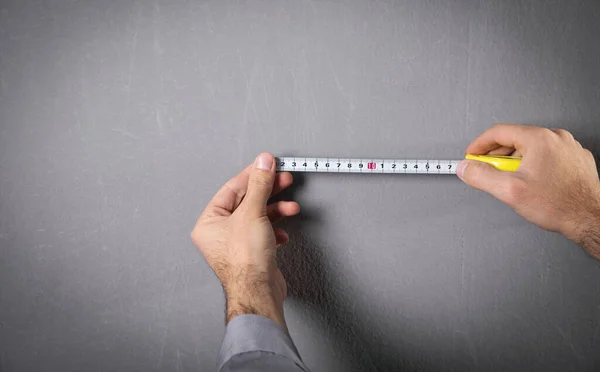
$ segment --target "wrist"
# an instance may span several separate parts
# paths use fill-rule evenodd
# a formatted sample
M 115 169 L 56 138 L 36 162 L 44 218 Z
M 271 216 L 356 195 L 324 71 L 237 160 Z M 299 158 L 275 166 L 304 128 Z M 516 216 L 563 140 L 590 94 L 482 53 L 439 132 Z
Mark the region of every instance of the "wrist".
M 270 286 L 256 285 L 256 282 L 252 288 L 238 288 L 226 290 L 226 324 L 236 316 L 246 314 L 251 314 L 264 316 L 274 321 L 286 329 L 283 313 L 283 305 L 282 301 L 278 301 Z
M 237 315 L 251 314 L 264 316 L 274 321 L 286 329 L 283 313 L 283 298 L 276 284 L 267 273 L 260 273 L 248 272 L 248 270 L 243 270 L 243 275 L 240 270 L 240 275 L 233 280 L 223 284 L 226 297 L 226 324 Z
M 600 259 L 600 189 L 598 189 L 591 197 L 588 204 L 580 211 L 580 218 L 576 219 L 570 234 L 565 234 L 565 236 L 580 245 L 593 256 L 598 259 Z

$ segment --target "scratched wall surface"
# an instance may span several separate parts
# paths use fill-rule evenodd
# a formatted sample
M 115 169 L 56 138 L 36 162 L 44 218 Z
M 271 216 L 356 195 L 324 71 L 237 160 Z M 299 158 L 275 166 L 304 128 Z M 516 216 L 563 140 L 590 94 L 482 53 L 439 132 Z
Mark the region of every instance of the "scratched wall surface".
M 521 2 L 465 0 L 443 1 L 274 1 L 64 1 L 4 0 L 0 5 L 0 372 L 41 371 L 213 371 L 223 331 L 223 296 L 218 282 L 188 237 L 197 216 L 219 186 L 263 151 L 284 155 L 458 158 L 474 137 L 498 120 L 564 127 L 597 152 L 600 133 L 600 4 L 596 0 L 534 1 Z M 600 264 L 560 236 L 539 230 L 487 195 L 467 188 L 454 177 L 325 175 L 298 176 L 297 186 L 286 195 L 301 202 L 303 214 L 285 224 L 293 238 L 280 257 L 292 293 L 285 309 L 291 333 L 307 365 L 315 371 L 454 371 L 598 371 L 600 364 Z

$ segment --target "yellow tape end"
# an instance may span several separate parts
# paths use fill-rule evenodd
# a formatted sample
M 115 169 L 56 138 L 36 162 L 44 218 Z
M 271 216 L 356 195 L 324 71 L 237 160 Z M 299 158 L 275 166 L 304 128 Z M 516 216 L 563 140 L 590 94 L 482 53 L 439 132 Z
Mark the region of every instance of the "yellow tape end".
M 521 161 L 520 157 L 503 156 L 483 155 L 477 155 L 467 154 L 465 159 L 474 160 L 487 163 L 502 171 L 513 172 L 517 170 L 520 165 Z

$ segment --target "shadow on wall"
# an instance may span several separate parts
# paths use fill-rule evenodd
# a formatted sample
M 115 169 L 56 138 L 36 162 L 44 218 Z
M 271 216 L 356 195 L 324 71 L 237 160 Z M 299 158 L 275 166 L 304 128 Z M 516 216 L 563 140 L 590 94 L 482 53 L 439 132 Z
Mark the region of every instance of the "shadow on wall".
M 319 211 L 304 207 L 300 216 L 289 219 L 284 226 L 290 234 L 290 248 L 279 250 L 280 267 L 288 283 L 288 295 L 295 299 L 309 311 L 314 313 L 329 328 L 325 333 L 332 335 L 335 346 L 351 368 L 356 371 L 437 371 L 441 368 L 452 369 L 452 366 L 432 365 L 432 360 L 426 361 L 417 355 L 418 350 L 404 350 L 389 336 L 376 319 L 364 319 L 355 311 L 356 298 L 348 296 L 349 289 L 343 289 L 343 279 L 338 274 L 340 270 L 332 270 L 332 262 L 326 262 L 325 247 L 320 242 L 321 227 L 324 221 L 319 220 Z M 294 193 L 305 184 L 305 180 L 302 174 L 295 174 L 294 187 L 278 196 L 277 200 L 295 200 Z M 310 236 L 305 232 L 310 231 Z

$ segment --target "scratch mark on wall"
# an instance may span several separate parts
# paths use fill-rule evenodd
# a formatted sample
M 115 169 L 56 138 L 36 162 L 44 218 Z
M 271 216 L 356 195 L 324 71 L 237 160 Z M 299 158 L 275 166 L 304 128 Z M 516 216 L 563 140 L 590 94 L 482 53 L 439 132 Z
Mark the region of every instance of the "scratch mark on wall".
M 204 3 L 206 10 L 204 13 L 206 15 L 204 24 L 206 25 L 210 34 L 214 34 L 213 25 L 214 27 L 215 23 L 213 20 L 212 15 L 211 4 L 208 2 Z
M 582 356 L 579 353 L 573 343 L 572 338 L 569 334 L 568 336 L 559 325 L 552 321 L 550 321 L 562 338 L 568 345 L 574 357 L 581 363 L 583 360 Z
M 455 330 L 455 333 L 462 335 L 464 340 L 471 359 L 472 360 L 476 370 L 479 370 L 478 366 L 479 364 L 477 352 L 475 345 L 472 341 L 470 334 L 470 332 L 466 331 L 459 330 Z
M 181 358 L 179 349 L 177 349 L 176 352 L 176 363 L 175 368 L 176 366 L 176 371 L 179 372 L 183 371 L 182 361 Z
M 347 120 L 349 121 L 353 115 L 355 108 L 353 98 L 345 89 L 340 82 L 339 77 L 330 59 L 329 54 L 327 57 L 328 63 L 334 77 L 335 83 L 338 90 L 342 96 L 346 98 L 349 106 L 349 110 Z
M 291 16 L 289 12 L 287 10 L 284 4 L 282 4 L 281 10 L 284 14 L 282 18 L 283 19 L 284 19 L 287 25 L 291 27 L 293 27 L 291 20 Z
M 157 96 L 160 97 L 163 95 L 164 81 L 164 75 L 162 71 L 162 63 L 161 56 L 163 55 L 164 51 L 161 45 L 159 36 L 161 32 L 158 26 L 161 12 L 158 0 L 155 0 L 153 8 L 153 46 L 156 68 L 156 75 L 160 76 Z M 164 127 L 162 117 L 162 111 L 160 107 L 160 103 L 156 102 L 155 115 L 156 121 L 160 134 L 164 136 Z
M 464 266 L 464 254 L 462 251 L 460 255 L 461 275 L 461 281 L 460 285 L 461 297 L 464 301 L 465 290 L 464 275 L 465 277 Z
M 270 103 L 267 91 L 266 84 L 263 83 L 263 89 L 265 101 L 266 106 L 269 111 L 270 109 Z
M 132 83 L 132 77 L 135 64 L 135 59 L 137 47 L 138 39 L 139 24 L 141 19 L 140 13 L 138 12 L 135 23 L 134 30 L 132 37 L 132 46 L 130 51 L 130 55 L 128 73 L 128 81 L 126 87 L 129 96 L 130 96 Z
M 162 135 L 163 133 L 163 125 L 160 112 L 160 109 L 157 108 L 155 111 L 155 115 L 157 124 L 161 133 Z
M 112 131 L 119 133 L 123 135 L 134 139 L 139 140 L 140 138 L 129 132 L 124 129 L 120 128 L 112 128 Z
M 161 340 L 161 344 L 160 348 L 159 357 L 157 365 L 157 367 L 161 368 L 159 367 L 161 366 L 164 354 L 164 350 L 166 343 L 166 337 L 169 330 L 169 327 L 165 327 Z
M 312 9 L 312 10 L 315 15 L 317 14 L 317 10 L 312 1 L 313 0 L 306 0 L 309 4 Z
M 135 19 L 134 29 L 132 39 L 130 51 L 128 71 L 127 82 L 125 86 L 125 90 L 127 95 L 126 103 L 127 103 L 126 111 L 124 120 L 124 124 L 127 125 L 129 124 L 131 115 L 131 109 L 132 105 L 131 98 L 133 75 L 135 64 L 137 48 L 138 40 L 138 35 L 141 18 L 141 11 L 138 9 Z M 133 7 L 137 8 L 137 2 L 135 2 Z M 129 137 L 136 138 L 136 137 L 129 134 Z
M 470 100 L 471 80 L 472 46 L 472 22 L 473 21 L 469 20 L 468 31 L 467 54 L 467 77 L 465 97 L 465 108 L 464 123 L 465 135 L 468 135 L 470 122 Z
M 465 293 L 465 261 L 464 257 L 465 247 L 465 230 L 461 228 L 459 237 L 460 245 L 460 300 L 464 302 L 467 299 Z M 468 305 L 468 300 L 466 304 L 467 306 L 467 312 L 469 308 Z M 470 314 L 466 314 L 467 316 Z
M 158 362 L 156 367 L 160 368 L 161 367 L 164 354 L 164 350 L 166 345 L 166 341 L 167 335 L 170 329 L 169 320 L 169 316 L 172 302 L 174 295 L 176 284 L 169 293 L 168 299 L 165 305 L 166 320 L 167 322 L 163 334 L 161 338 L 161 343 Z
M 248 78 L 247 69 L 244 63 L 241 55 L 238 50 L 239 57 L 241 68 L 244 75 L 246 91 L 246 97 L 243 112 L 242 124 L 242 128 L 243 134 L 238 138 L 238 143 L 241 147 L 242 143 L 245 143 L 246 141 L 248 130 L 248 115 L 251 106 L 255 117 L 258 123 L 257 128 L 259 129 L 262 136 L 264 139 L 264 132 L 262 127 L 260 124 L 260 118 L 257 111 L 253 96 L 253 92 L 254 82 L 258 73 L 258 65 L 254 59 L 253 63 L 252 70 L 250 77 Z
M 215 92 L 215 90 L 212 84 L 208 84 L 209 92 L 212 100 L 215 104 L 217 102 Z
M 318 114 L 317 106 L 315 96 L 314 90 L 313 90 L 312 86 L 309 88 L 311 93 L 311 98 L 313 109 L 313 122 L 315 122 Z
M 325 56 L 329 67 L 331 71 L 334 78 L 335 84 L 337 89 L 343 97 L 347 100 L 348 104 L 348 108 L 347 123 L 349 123 L 351 118 L 354 114 L 355 108 L 353 97 L 345 88 L 341 83 L 328 51 L 325 49 Z M 318 19 L 318 13 L 316 8 L 312 0 L 306 0 L 310 6 L 316 18 Z M 314 93 L 311 88 L 314 116 L 317 116 L 316 102 L 314 97 Z M 308 71 L 308 64 L 305 52 L 304 53 L 304 57 L 306 66 Z
M 159 5 L 158 0 L 155 0 L 154 4 L 153 19 L 153 47 L 155 54 L 159 56 L 163 54 L 164 52 L 161 45 L 159 37 L 160 32 L 159 31 L 157 26 L 158 20 L 160 16 L 160 9 Z
M 311 84 L 310 83 L 311 79 L 307 79 L 308 83 L 308 87 L 310 91 L 313 110 L 313 122 L 316 122 L 316 117 L 318 114 L 314 90 Z M 303 58 L 306 72 L 307 76 L 310 76 L 310 72 L 308 60 L 306 54 L 306 50 L 304 49 L 302 55 L 303 53 Z
M 92 110 L 88 96 L 88 84 L 86 84 L 86 79 L 87 73 L 86 68 L 86 56 L 83 56 L 80 65 L 80 75 L 79 79 L 80 87 L 80 91 L 79 93 L 83 100 L 82 105 L 86 115 L 86 118 L 91 121 L 92 126 L 95 126 L 96 122 L 95 117 L 94 110 Z M 79 131 L 81 128 L 81 122 L 79 118 L 78 110 L 74 110 L 74 114 L 76 115 L 76 126 Z
M 294 70 L 292 68 L 291 72 L 293 81 L 292 98 L 292 102 L 297 102 L 302 105 L 302 98 L 298 93 L 298 81 Z M 294 109 L 295 115 L 295 121 L 297 124 L 298 120 L 298 113 L 299 109 L 297 103 L 296 105 L 294 105 L 295 111 Z

